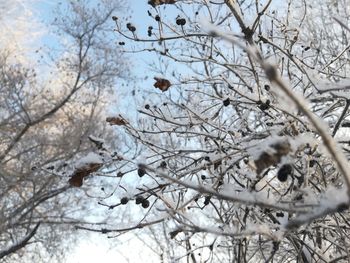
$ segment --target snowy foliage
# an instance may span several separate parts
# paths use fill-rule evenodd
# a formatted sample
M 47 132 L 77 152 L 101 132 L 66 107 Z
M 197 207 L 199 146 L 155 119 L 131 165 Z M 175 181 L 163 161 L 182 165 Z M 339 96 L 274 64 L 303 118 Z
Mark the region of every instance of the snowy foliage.
M 117 133 L 123 133 L 130 147 L 123 155 L 110 155 L 113 160 L 104 166 L 104 173 L 115 177 L 119 187 L 111 189 L 110 195 L 101 196 L 101 205 L 130 215 L 128 226 L 119 227 L 109 221 L 102 230 L 97 227 L 83 228 L 114 236 L 134 230 L 140 234 L 140 228 L 144 229 L 145 243 L 150 243 L 166 263 L 184 260 L 195 262 L 242 262 L 299 261 L 303 262 L 336 260 L 345 258 L 350 247 L 348 220 L 350 171 L 348 163 L 349 156 L 348 113 L 349 103 L 347 89 L 349 67 L 348 62 L 348 38 L 350 31 L 347 27 L 349 7 L 346 1 L 294 1 L 286 4 L 269 1 L 204 1 L 198 0 L 166 4 L 145 10 L 149 16 L 148 25 L 138 28 L 130 21 L 114 17 L 119 45 L 137 58 L 141 52 L 152 52 L 159 60 L 149 61 L 153 73 L 147 72 L 149 78 L 156 77 L 154 87 L 145 85 L 141 86 L 145 99 L 139 98 L 138 119 L 115 127 Z M 137 207 L 146 211 L 140 216 L 134 212 Z M 158 79 L 167 80 L 168 85 L 162 86 Z M 335 15 L 341 24 L 331 17 Z

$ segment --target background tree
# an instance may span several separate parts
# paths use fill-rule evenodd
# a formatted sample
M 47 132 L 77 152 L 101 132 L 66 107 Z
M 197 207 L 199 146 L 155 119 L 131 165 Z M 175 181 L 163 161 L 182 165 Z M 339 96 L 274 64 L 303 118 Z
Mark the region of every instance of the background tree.
M 347 160 L 348 94 L 348 18 L 349 6 L 347 1 L 290 1 L 284 4 L 271 1 L 151 1 L 149 28 L 138 28 L 134 22 L 114 18 L 121 45 L 128 53 L 152 52 L 160 58 L 152 66 L 154 70 L 154 88 L 142 87 L 148 98 L 144 102 L 142 97 L 136 123 L 119 117 L 111 122 L 135 144 L 127 154 L 111 155 L 104 172 L 116 176 L 117 186 L 105 190 L 111 193 L 99 203 L 117 214 L 131 212 L 133 221 L 116 225 L 111 220 L 104 228 L 78 227 L 103 233 L 113 237 L 134 230 L 154 233 L 154 247 L 165 262 L 172 262 L 183 259 L 194 262 L 245 262 L 250 260 L 262 262 L 293 260 L 304 262 L 318 261 L 335 262 L 347 258 L 349 249 L 349 169 Z M 138 216 L 133 212 L 139 208 L 145 212 Z
M 103 134 L 113 135 L 106 127 L 105 116 L 108 105 L 114 99 L 116 79 L 126 76 L 128 65 L 118 48 L 111 46 L 108 34 L 113 27 L 110 17 L 124 6 L 123 1 L 102 1 L 95 5 L 85 1 L 68 1 L 59 5 L 51 32 L 50 46 L 37 47 L 33 50 L 17 50 L 5 45 L 0 50 L 0 201 L 0 260 L 9 261 L 47 261 L 47 256 L 57 255 L 62 263 L 62 254 L 59 248 L 71 246 L 66 241 L 73 237 L 68 224 L 91 222 L 92 218 L 82 212 L 84 208 L 89 209 L 84 201 L 84 192 L 70 191 L 69 177 L 77 167 L 71 162 L 84 156 L 100 142 L 96 136 Z M 78 209 L 74 204 L 79 204 Z

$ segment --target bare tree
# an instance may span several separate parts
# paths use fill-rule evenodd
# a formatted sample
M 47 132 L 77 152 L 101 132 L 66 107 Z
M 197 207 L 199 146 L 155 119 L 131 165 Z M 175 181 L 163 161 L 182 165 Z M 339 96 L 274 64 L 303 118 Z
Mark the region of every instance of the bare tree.
M 210 1 L 204 0 L 180 1 L 149 1 L 150 24 L 144 33 L 131 21 L 113 18 L 121 45 L 127 53 L 153 52 L 160 59 L 151 65 L 154 70 L 154 87 L 144 88 L 148 101 L 139 100 L 138 119 L 134 123 L 125 116 L 115 116 L 108 119 L 109 123 L 115 126 L 119 133 L 125 132 L 133 146 L 127 154 L 103 153 L 108 155 L 104 173 L 115 177 L 117 182 L 100 204 L 121 214 L 130 212 L 127 222 L 108 221 L 104 228 L 81 226 L 77 228 L 100 232 L 116 237 L 134 230 L 146 229 L 143 239 L 162 255 L 163 262 L 249 262 L 291 261 L 304 262 L 337 262 L 349 258 L 349 200 L 350 172 L 348 161 L 349 93 L 348 67 L 349 1 L 291 1 L 284 3 L 269 1 Z M 135 213 L 139 207 L 144 213 Z
M 110 20 L 111 15 L 122 9 L 123 1 L 103 1 L 95 6 L 87 1 L 69 1 L 61 4 L 57 10 L 52 37 L 57 42 L 49 47 L 41 47 L 29 54 L 27 58 L 30 63 L 24 63 L 17 58 L 13 50 L 0 49 L 0 184 L 0 260 L 21 260 L 46 261 L 45 256 L 55 254 L 61 257 L 58 248 L 63 245 L 68 246 L 63 240 L 69 240 L 69 224 L 84 223 L 84 216 L 81 212 L 86 204 L 82 200 L 85 194 L 77 191 L 70 191 L 69 177 L 75 168 L 72 162 L 84 156 L 99 144 L 98 136 L 102 134 L 113 134 L 106 127 L 104 120 L 108 105 L 113 98 L 117 79 L 126 75 L 128 65 L 119 49 L 111 46 L 108 34 L 113 29 L 113 24 Z M 79 204 L 80 210 L 72 204 Z

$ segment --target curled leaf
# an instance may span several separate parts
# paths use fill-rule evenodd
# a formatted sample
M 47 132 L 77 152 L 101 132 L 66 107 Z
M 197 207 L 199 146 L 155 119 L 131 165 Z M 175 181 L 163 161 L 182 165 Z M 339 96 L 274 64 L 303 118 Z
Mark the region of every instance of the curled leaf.
M 177 0 L 149 0 L 148 3 L 150 5 L 153 7 L 155 7 L 159 5 L 168 4 L 175 4 Z
M 83 179 L 87 176 L 94 172 L 95 172 L 103 165 L 100 163 L 91 163 L 81 168 L 77 168 L 74 172 L 72 176 L 69 180 L 69 184 L 72 186 L 77 187 L 81 187 L 83 183 Z
M 183 229 L 181 228 L 179 228 L 175 230 L 170 232 L 169 234 L 171 239 L 174 239 L 177 235 L 183 231 Z
M 166 79 L 162 78 L 154 77 L 154 78 L 156 81 L 154 85 L 154 87 L 159 89 L 164 92 L 165 91 L 167 91 L 171 85 L 170 81 Z
M 98 154 L 94 153 L 91 152 L 77 162 L 76 165 L 75 169 L 70 179 L 69 180 L 69 184 L 72 186 L 77 187 L 81 187 L 83 183 L 83 179 L 87 176 L 101 168 L 103 164 L 103 162 L 102 158 Z
M 111 125 L 119 125 L 117 126 L 127 125 L 128 123 L 124 118 L 120 117 L 108 117 L 106 118 L 106 122 L 107 122 Z
M 266 151 L 262 152 L 258 158 L 258 159 L 254 160 L 255 165 L 257 170 L 257 174 L 261 174 L 262 171 L 270 166 L 278 164 L 281 161 L 282 157 L 287 155 L 291 150 L 291 146 L 287 139 L 282 141 L 278 142 L 269 146 L 269 148 L 273 149 L 272 153 L 271 151 Z

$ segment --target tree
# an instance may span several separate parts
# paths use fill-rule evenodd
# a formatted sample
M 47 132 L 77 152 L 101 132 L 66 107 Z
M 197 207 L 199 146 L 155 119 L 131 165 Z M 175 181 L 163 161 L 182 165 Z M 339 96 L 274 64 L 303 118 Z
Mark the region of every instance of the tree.
M 111 15 L 124 5 L 122 1 L 103 1 L 96 5 L 83 1 L 71 1 L 59 4 L 52 30 L 55 43 L 47 47 L 43 46 L 25 54 L 26 61 L 20 58 L 14 49 L 0 49 L 0 89 L 2 95 L 0 99 L 0 212 L 0 260 L 21 260 L 21 255 L 25 255 L 24 262 L 30 259 L 37 262 L 47 255 L 56 255 L 62 257 L 58 249 L 62 244 L 62 240 L 70 239 L 61 233 L 70 233 L 69 224 L 83 223 L 89 219 L 84 219 L 83 209 L 86 204 L 82 198 L 86 195 L 71 190 L 69 179 L 74 168 L 74 161 L 83 157 L 100 143 L 96 136 L 103 134 L 114 136 L 105 124 L 107 106 L 113 99 L 116 80 L 124 76 L 128 69 L 128 65 L 119 49 L 109 45 L 108 33 L 113 25 L 110 20 Z M 79 204 L 82 208 L 77 210 L 73 203 Z M 66 248 L 72 244 L 65 243 Z
M 147 12 L 152 19 L 146 33 L 136 27 L 132 22 L 114 18 L 119 36 L 123 38 L 119 43 L 128 52 L 152 52 L 159 57 L 159 63 L 153 64 L 155 78 L 154 85 L 158 90 L 149 90 L 148 100 L 143 106 L 141 98 L 137 122 L 117 117 L 124 122 L 114 122 L 119 133 L 125 132 L 136 147 L 128 153 L 111 156 L 105 172 L 115 176 L 121 189 L 116 193 L 116 189 L 100 204 L 110 209 L 133 213 L 133 221 L 116 225 L 111 221 L 104 227 L 78 227 L 115 236 L 134 230 L 159 231 L 164 226 L 165 235 L 155 235 L 160 255 L 165 262 L 183 259 L 194 262 L 223 261 L 245 262 L 251 260 L 262 262 L 293 260 L 303 262 L 319 261 L 336 262 L 347 258 L 349 247 L 349 175 L 347 137 L 349 99 L 348 92 L 348 36 L 350 30 L 347 25 L 349 8 L 346 1 L 291 1 L 285 4 L 268 1 L 180 1 L 148 1 L 152 8 Z M 134 212 L 137 207 L 144 211 L 138 218 Z M 170 254 L 165 244 L 174 249 Z

